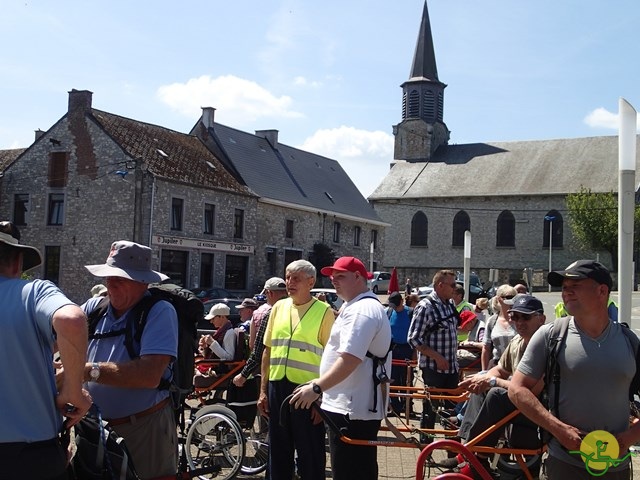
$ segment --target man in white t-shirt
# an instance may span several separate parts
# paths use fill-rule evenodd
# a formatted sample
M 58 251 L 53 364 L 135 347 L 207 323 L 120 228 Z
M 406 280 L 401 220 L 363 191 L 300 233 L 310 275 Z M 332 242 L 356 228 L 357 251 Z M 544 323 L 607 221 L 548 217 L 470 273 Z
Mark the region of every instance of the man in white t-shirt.
M 330 267 L 323 268 L 320 273 L 330 277 L 338 295 L 345 301 L 332 328 L 329 340 L 322 355 L 319 379 L 298 388 L 290 402 L 297 408 L 308 408 L 322 396 L 322 408 L 330 419 L 349 437 L 355 439 L 375 440 L 386 409 L 386 403 L 383 399 L 381 385 L 374 383 L 373 361 L 371 357 L 386 357 L 384 369 L 379 368 L 374 374 L 379 375 L 381 371 L 390 372 L 391 355 L 387 355 L 391 340 L 391 328 L 386 314 L 376 295 L 368 290 L 366 282 L 370 275 L 360 260 L 353 257 L 341 257 Z M 332 474 L 334 480 L 374 480 L 378 478 L 377 452 L 375 446 L 350 445 L 341 441 L 337 433 L 330 429 L 329 436 Z

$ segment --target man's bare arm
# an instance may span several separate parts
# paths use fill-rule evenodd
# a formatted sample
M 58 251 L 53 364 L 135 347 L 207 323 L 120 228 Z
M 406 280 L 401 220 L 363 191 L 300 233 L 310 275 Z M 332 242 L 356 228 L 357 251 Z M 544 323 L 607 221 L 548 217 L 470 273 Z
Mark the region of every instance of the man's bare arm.
M 563 446 L 569 450 L 579 450 L 582 439 L 580 430 L 570 425 L 564 423 L 550 413 L 542 404 L 533 392 L 540 387 L 540 379 L 527 376 L 517 370 L 513 376 L 509 385 L 508 395 L 510 399 L 519 410 L 532 421 L 547 431 L 557 439 Z
M 120 363 L 108 362 L 99 362 L 100 374 L 98 382 L 102 384 L 126 388 L 154 388 L 158 386 L 164 372 L 172 359 L 171 355 L 157 355 L 151 354 L 139 357 L 129 361 Z M 92 367 L 92 363 L 86 363 L 84 376 L 86 381 L 90 380 L 89 373 Z

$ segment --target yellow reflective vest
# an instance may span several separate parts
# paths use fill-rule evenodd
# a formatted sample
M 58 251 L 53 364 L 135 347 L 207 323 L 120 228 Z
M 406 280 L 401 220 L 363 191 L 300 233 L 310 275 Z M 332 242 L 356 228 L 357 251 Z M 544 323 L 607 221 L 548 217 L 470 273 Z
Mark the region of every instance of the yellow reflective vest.
M 563 302 L 562 301 L 558 303 L 557 303 L 555 307 L 555 314 L 556 318 L 559 318 L 569 316 L 569 315 Z M 616 306 L 617 308 L 617 304 L 611 299 L 609 299 L 608 302 L 607 307 L 608 307 L 612 304 Z
M 291 311 L 292 307 L 292 298 L 282 300 L 287 303 L 278 309 L 278 315 L 270 320 L 272 324 L 270 358 L 269 381 L 276 381 L 286 377 L 291 383 L 302 384 L 318 378 L 320 362 L 324 347 L 318 340 L 319 333 L 325 313 L 329 307 L 326 303 L 316 300 L 305 313 L 296 327 L 292 329 Z

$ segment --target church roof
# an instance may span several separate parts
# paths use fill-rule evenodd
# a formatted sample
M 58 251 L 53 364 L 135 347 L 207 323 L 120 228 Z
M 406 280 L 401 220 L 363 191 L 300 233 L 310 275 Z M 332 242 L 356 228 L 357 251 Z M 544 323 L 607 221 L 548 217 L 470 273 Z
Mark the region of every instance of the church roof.
M 440 198 L 461 196 L 560 195 L 578 192 L 582 186 L 594 192 L 618 191 L 618 136 L 603 136 L 582 138 L 529 141 L 480 143 L 440 146 L 430 162 L 414 162 L 396 161 L 387 175 L 368 199 L 372 200 L 422 198 Z M 636 154 L 636 169 L 640 168 L 640 163 Z M 640 152 L 640 144 L 637 140 L 637 152 Z

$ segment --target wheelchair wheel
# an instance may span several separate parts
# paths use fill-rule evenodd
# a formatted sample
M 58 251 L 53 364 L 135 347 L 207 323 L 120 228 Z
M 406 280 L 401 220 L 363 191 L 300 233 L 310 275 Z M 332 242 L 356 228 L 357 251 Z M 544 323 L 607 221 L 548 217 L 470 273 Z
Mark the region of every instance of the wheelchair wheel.
M 267 420 L 259 415 L 257 415 L 251 427 L 243 430 L 245 442 L 245 454 L 241 468 L 242 473 L 248 475 L 256 475 L 266 470 L 269 455 L 268 434 L 268 429 Z
M 190 470 L 206 469 L 206 473 L 199 474 L 193 478 L 227 480 L 233 478 L 241 468 L 245 450 L 242 431 L 236 420 L 222 412 L 212 411 L 197 416 L 188 429 L 185 444 L 187 462 Z

